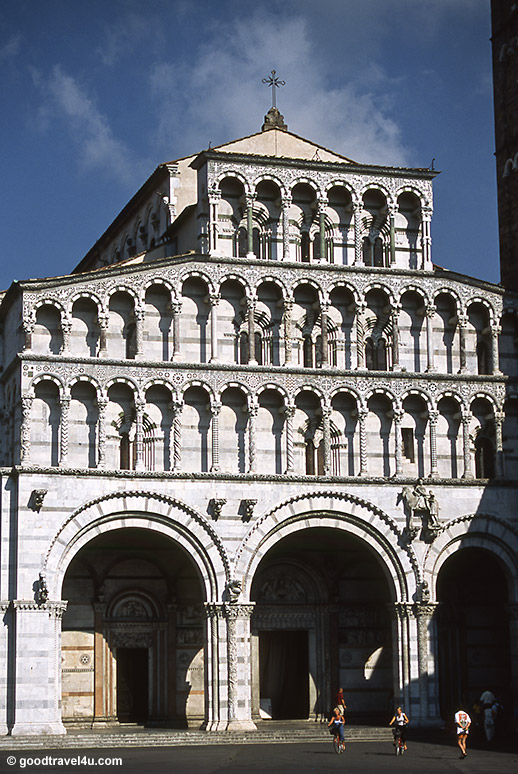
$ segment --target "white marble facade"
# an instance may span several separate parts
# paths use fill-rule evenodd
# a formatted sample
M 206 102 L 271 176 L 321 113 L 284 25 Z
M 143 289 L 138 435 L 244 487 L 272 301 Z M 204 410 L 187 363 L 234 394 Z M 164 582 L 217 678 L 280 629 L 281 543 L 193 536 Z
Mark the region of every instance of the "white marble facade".
M 15 283 L 3 297 L 1 600 L 4 621 L 0 679 L 1 728 L 11 734 L 65 733 L 65 723 L 102 724 L 130 720 L 158 725 L 191 724 L 214 730 L 255 727 L 261 716 L 324 718 L 340 683 L 355 718 L 373 723 L 399 700 L 418 725 L 436 724 L 451 702 L 489 685 L 510 695 L 516 682 L 518 413 L 517 298 L 500 287 L 434 267 L 431 260 L 432 171 L 362 166 L 274 126 L 256 135 L 158 168 L 71 276 Z M 478 566 L 488 573 L 491 602 L 475 598 L 479 613 L 453 597 L 461 579 L 476 577 Z M 461 632 L 472 663 L 454 679 L 459 654 L 446 635 L 451 618 L 462 618 Z M 497 628 L 498 644 L 487 644 Z

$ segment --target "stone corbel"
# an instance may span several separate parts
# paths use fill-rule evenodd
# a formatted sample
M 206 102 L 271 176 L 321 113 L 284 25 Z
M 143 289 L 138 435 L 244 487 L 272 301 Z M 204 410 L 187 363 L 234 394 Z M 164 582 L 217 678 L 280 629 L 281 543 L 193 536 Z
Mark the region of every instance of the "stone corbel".
M 46 579 L 46 575 L 44 571 L 39 573 L 39 578 L 37 582 L 36 595 L 36 601 L 39 606 L 41 606 L 47 603 L 49 596 L 49 591 L 47 585 Z
M 34 489 L 31 493 L 28 504 L 28 507 L 32 510 L 39 513 L 43 505 L 44 499 L 49 490 L 45 489 Z
M 227 501 L 225 498 L 212 498 L 209 502 L 208 510 L 210 515 L 212 515 L 213 520 L 218 520 L 221 515 L 222 510 Z
M 257 503 L 257 499 L 243 499 L 241 502 L 241 506 L 240 510 L 242 514 L 242 518 L 244 522 L 249 522 L 253 518 L 254 512 L 254 508 Z
M 237 579 L 233 579 L 228 581 L 225 587 L 224 596 L 226 602 L 235 603 L 237 602 L 241 593 L 242 589 L 242 582 Z

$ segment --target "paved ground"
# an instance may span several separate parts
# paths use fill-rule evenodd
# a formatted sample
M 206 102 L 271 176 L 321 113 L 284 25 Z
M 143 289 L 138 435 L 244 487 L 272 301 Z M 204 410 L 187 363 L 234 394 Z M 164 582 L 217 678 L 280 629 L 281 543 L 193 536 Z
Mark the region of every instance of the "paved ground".
M 14 761 L 8 762 L 9 751 L 0 751 L 0 772 L 45 772 L 49 774 L 72 774 L 76 772 L 120 772 L 124 774 L 252 774 L 302 774 L 345 771 L 357 774 L 377 774 L 397 772 L 416 774 L 515 774 L 518 770 L 518 753 L 509 749 L 494 751 L 472 749 L 465 760 L 460 760 L 454 738 L 439 743 L 412 742 L 406 755 L 401 758 L 394 756 L 391 745 L 383 742 L 368 743 L 362 742 L 351 743 L 345 754 L 338 756 L 333 752 L 331 740 L 325 743 L 310 743 L 271 745 L 226 745 L 194 747 L 75 750 L 26 750 L 13 752 Z M 122 763 L 109 765 L 107 759 L 120 759 Z M 104 765 L 95 764 L 101 757 L 105 760 Z M 51 763 L 49 757 L 58 759 Z M 70 759 L 78 758 L 79 764 Z

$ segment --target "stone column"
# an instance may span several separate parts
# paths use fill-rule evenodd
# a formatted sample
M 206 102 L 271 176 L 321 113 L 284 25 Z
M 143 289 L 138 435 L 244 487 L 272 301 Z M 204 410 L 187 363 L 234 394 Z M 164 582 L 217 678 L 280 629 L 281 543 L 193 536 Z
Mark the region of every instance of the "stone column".
M 292 198 L 288 193 L 282 197 L 281 205 L 282 207 L 282 226 L 283 248 L 283 261 L 290 261 L 290 243 L 289 220 L 289 210 L 292 202 Z
M 412 604 L 405 602 L 397 602 L 387 605 L 392 617 L 393 626 L 392 631 L 393 636 L 394 672 L 394 705 L 411 706 L 411 690 L 412 672 L 411 665 L 414 648 L 411 642 L 409 619 L 412 613 Z M 415 688 L 414 692 L 419 693 Z
M 325 228 L 325 216 L 328 200 L 325 195 L 321 195 L 318 200 L 319 233 L 319 238 L 320 262 L 326 262 L 326 251 Z
M 32 348 L 32 336 L 34 329 L 34 321 L 29 319 L 24 319 L 22 322 L 22 327 L 24 336 L 24 340 L 23 349 L 26 351 L 30 351 Z
M 109 400 L 104 397 L 97 397 L 98 419 L 98 438 L 97 461 L 97 467 L 103 470 L 106 466 L 106 412 Z
M 323 431 L 324 455 L 324 475 L 331 475 L 331 433 L 330 424 L 332 409 L 331 405 L 322 405 L 321 410 L 322 415 Z
M 367 476 L 368 474 L 367 439 L 366 432 L 366 423 L 369 411 L 367 407 L 359 407 L 358 410 L 359 435 L 360 445 L 360 465 L 359 476 Z
M 507 605 L 507 609 L 509 618 L 509 628 L 511 665 L 512 685 L 512 695 L 516 697 L 518 693 L 518 603 L 514 602 Z
M 361 222 L 361 215 L 363 207 L 361 202 L 353 202 L 354 235 L 355 241 L 355 259 L 354 263 L 357 265 L 363 265 L 362 237 Z
M 361 302 L 356 305 L 356 316 L 355 320 L 356 334 L 356 345 L 357 365 L 357 369 L 361 370 L 365 369 L 365 322 L 364 318 L 365 310 L 365 302 Z
M 431 228 L 430 230 L 432 211 L 430 207 L 422 207 L 422 269 L 427 269 L 431 267 Z
M 395 233 L 395 221 L 397 210 L 397 206 L 391 206 L 389 209 L 390 236 L 390 264 L 392 265 L 396 263 L 396 256 Z
M 321 363 L 322 367 L 327 367 L 329 362 L 328 343 L 328 328 L 327 324 L 328 320 L 328 314 L 329 304 L 326 302 L 321 302 L 320 306 L 321 320 L 321 346 L 322 350 L 321 355 Z
M 109 314 L 107 313 L 99 312 L 98 316 L 97 323 L 99 330 L 99 352 L 98 354 L 100 358 L 107 357 L 107 333 L 109 326 Z
M 106 647 L 104 637 L 104 627 L 105 603 L 97 601 L 93 603 L 94 615 L 94 713 L 93 723 L 94 727 L 98 725 L 104 725 L 107 719 L 106 715 L 105 696 L 104 665 L 104 651 Z
M 293 419 L 295 414 L 296 408 L 294 405 L 286 405 L 284 409 L 286 425 L 286 457 L 287 461 L 286 468 L 286 473 L 291 473 L 294 469 L 294 449 L 293 426 Z
M 462 412 L 463 449 L 463 458 L 464 470 L 462 478 L 468 479 L 472 479 L 473 477 L 471 454 L 470 423 L 472 416 L 471 412 L 466 410 Z
M 288 366 L 292 364 L 292 320 L 293 300 L 284 300 L 284 313 L 283 317 L 284 329 L 284 346 L 285 360 L 284 365 Z
M 210 189 L 208 196 L 209 209 L 208 228 L 209 254 L 212 255 L 216 253 L 218 249 L 218 205 L 221 198 L 221 191 L 217 186 Z
M 250 401 L 248 405 L 248 430 L 249 450 L 248 448 L 249 456 L 249 472 L 252 473 L 256 471 L 256 420 L 259 407 L 257 403 Z
M 391 310 L 390 315 L 391 315 L 392 333 L 392 370 L 397 371 L 401 370 L 399 359 L 399 306 L 395 305 Z
M 61 717 L 61 620 L 66 607 L 66 602 L 58 601 L 50 601 L 40 604 L 32 600 L 13 600 L 14 634 L 12 659 L 16 667 L 10 679 L 16 679 L 16 689 L 13 693 L 13 708 L 14 724 L 11 730 L 13 736 L 31 735 L 42 736 L 53 734 L 62 735 L 66 733 Z
M 20 431 L 20 461 L 22 466 L 26 466 L 30 464 L 31 450 L 31 413 L 34 396 L 26 394 L 21 396 L 22 415 L 22 419 Z
M 428 416 L 430 432 L 430 461 L 431 465 L 430 474 L 430 478 L 435 478 L 438 476 L 437 447 L 437 424 L 439 413 L 437 409 L 430 409 Z
M 253 296 L 246 299 L 247 311 L 248 333 L 249 356 L 248 361 L 248 365 L 257 365 L 257 362 L 255 348 L 255 320 L 256 300 Z
M 67 319 L 62 319 L 61 323 L 62 341 L 62 345 L 60 350 L 60 354 L 65 355 L 69 354 L 70 336 L 72 325 L 71 321 Z
M 211 343 L 211 355 L 210 362 L 218 363 L 218 322 L 217 311 L 220 295 L 216 293 L 209 294 L 210 310 Z
M 505 462 L 503 450 L 503 425 L 505 418 L 505 412 L 501 411 L 496 411 L 494 415 L 495 429 L 496 460 L 496 473 L 498 478 L 503 478 L 505 474 Z
M 177 652 L 176 648 L 177 634 L 177 611 L 178 607 L 176 603 L 170 601 L 166 603 L 167 615 L 167 637 L 166 641 L 168 645 L 167 650 L 167 706 L 166 717 L 170 720 L 175 718 L 177 714 L 177 688 L 176 684 L 177 668 Z
M 135 359 L 144 359 L 144 338 L 143 334 L 145 314 L 144 310 L 140 308 L 137 308 L 134 313 L 135 321 L 135 342 L 136 344 Z
M 135 401 L 135 471 L 141 471 L 145 470 L 144 453 L 144 435 L 143 422 L 146 403 L 144 399 L 136 398 Z
M 69 419 L 70 397 L 69 395 L 62 395 L 59 400 L 60 406 L 60 446 L 59 467 L 67 467 L 68 463 L 69 439 Z
M 180 344 L 181 340 L 180 333 L 180 317 L 182 306 L 182 300 L 172 301 L 171 305 L 173 328 L 173 351 L 171 359 L 174 363 L 180 360 Z
M 211 422 L 212 436 L 212 457 L 211 472 L 217 472 L 220 470 L 219 453 L 219 416 L 222 405 L 220 402 L 214 401 L 211 405 L 211 412 L 212 418 Z
M 433 320 L 436 312 L 436 307 L 432 304 L 430 304 L 425 307 L 426 329 L 427 351 L 427 372 L 435 372 L 434 355 L 433 324 Z
M 173 418 L 172 425 L 172 439 L 173 443 L 172 466 L 171 465 L 173 471 L 177 471 L 181 470 L 181 415 L 183 408 L 183 400 L 177 399 L 172 401 L 171 406 Z
M 436 670 L 437 654 L 433 652 L 436 641 L 434 616 L 438 605 L 434 603 L 415 603 L 413 611 L 417 624 L 417 646 L 419 685 L 419 718 L 422 725 L 436 724 L 439 719 L 438 696 L 438 684 Z
M 251 696 L 250 647 L 250 620 L 255 604 L 224 603 L 223 607 L 227 625 L 227 653 L 228 675 L 228 721 L 227 730 L 257 730 L 251 718 L 252 707 Z
M 491 347 L 492 359 L 492 375 L 501 375 L 502 371 L 501 373 L 499 362 L 499 337 L 501 333 L 501 326 L 496 324 L 492 324 L 490 329 L 491 337 L 491 341 L 492 349 Z
M 402 437 L 401 426 L 404 415 L 404 410 L 401 408 L 395 408 L 393 412 L 395 437 L 395 473 L 396 477 L 400 477 L 403 473 L 402 462 Z
M 466 340 L 466 329 L 468 320 L 466 314 L 458 314 L 459 339 L 460 353 L 460 367 L 458 373 L 463 374 L 467 372 L 467 363 Z
M 253 206 L 255 199 L 255 194 L 246 194 L 246 204 L 247 226 L 247 257 L 252 258 L 256 257 L 253 250 Z
M 226 633 L 223 603 L 204 603 L 206 618 L 206 638 L 207 642 L 206 655 L 207 692 L 205 704 L 206 717 L 205 722 L 205 730 L 210 731 L 222 731 L 226 730 L 228 719 L 228 706 L 225 688 L 227 683 L 226 666 L 227 657 L 226 650 Z

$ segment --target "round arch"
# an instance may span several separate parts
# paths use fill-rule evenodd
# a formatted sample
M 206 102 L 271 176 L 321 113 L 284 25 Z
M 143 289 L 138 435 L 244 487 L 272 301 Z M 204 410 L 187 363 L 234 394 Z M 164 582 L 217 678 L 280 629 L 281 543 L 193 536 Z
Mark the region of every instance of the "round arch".
M 116 492 L 85 504 L 70 516 L 53 538 L 44 560 L 43 571 L 46 575 L 51 599 L 60 599 L 64 575 L 70 563 L 79 550 L 97 536 L 109 531 L 131 527 L 151 530 L 173 540 L 186 550 L 193 560 L 199 572 L 206 601 L 213 602 L 221 599 L 227 581 L 230 576 L 229 564 L 226 552 L 217 534 L 205 518 L 179 500 L 155 493 L 127 492 Z
M 261 560 L 278 541 L 292 533 L 312 527 L 329 527 L 347 532 L 365 541 L 378 558 L 388 580 L 393 601 L 404 602 L 410 600 L 419 587 L 420 575 L 417 560 L 411 547 L 407 545 L 401 549 L 401 533 L 394 521 L 380 509 L 368 502 L 350 494 L 338 492 L 308 493 L 287 500 L 259 519 L 244 538 L 236 552 L 234 563 L 234 576 L 242 579 L 243 596 L 248 599 L 255 574 Z
M 465 548 L 483 548 L 501 560 L 508 582 L 509 597 L 511 601 L 518 601 L 518 533 L 510 524 L 495 516 L 483 514 L 470 514 L 458 518 L 444 524 L 441 532 L 428 549 L 423 565 L 423 580 L 427 581 L 430 589 L 433 601 L 436 601 L 436 581 L 442 567 L 449 557 Z

